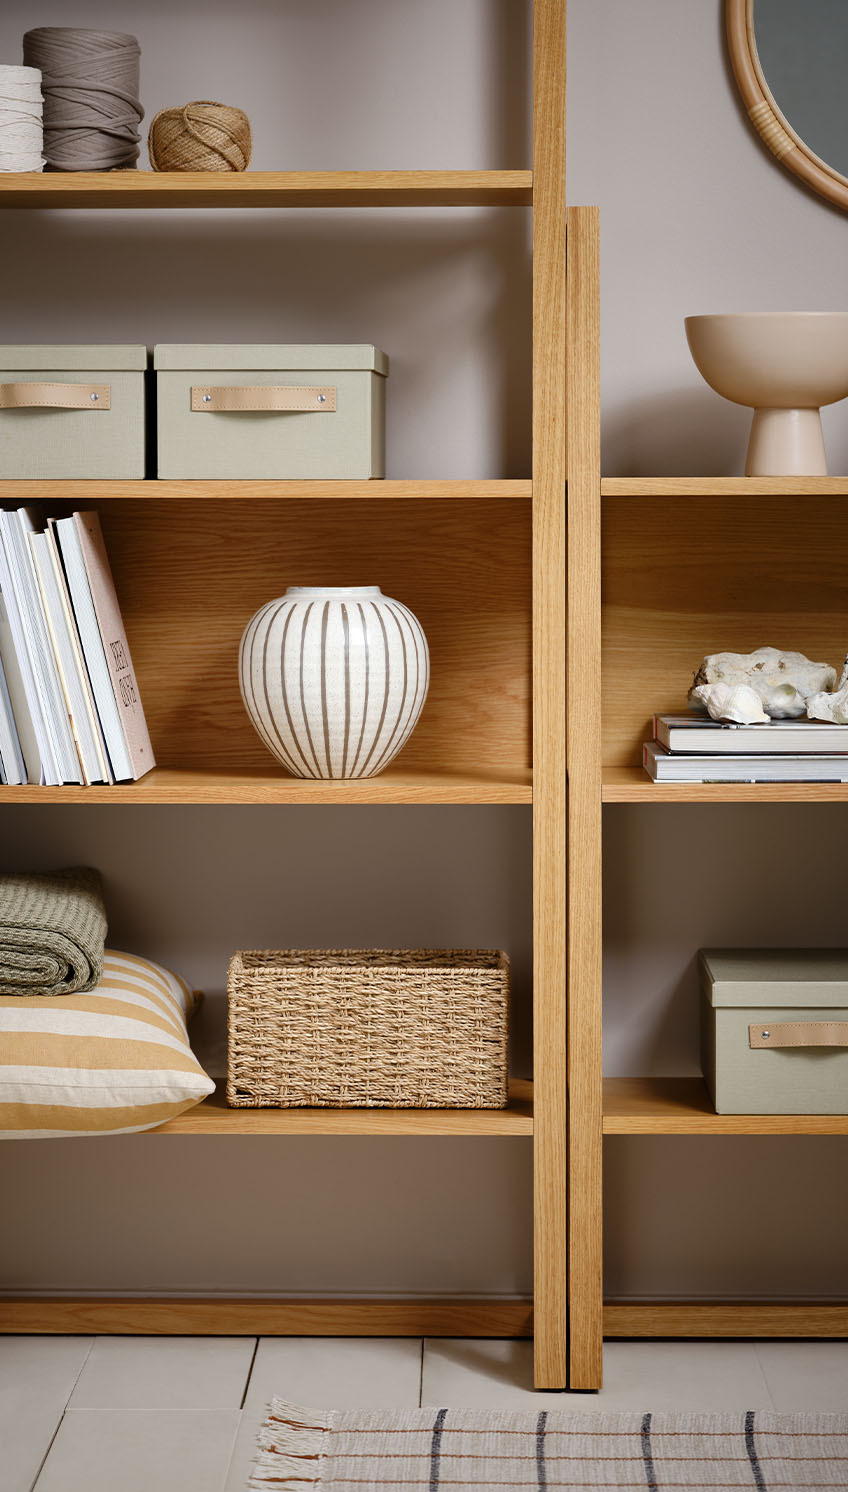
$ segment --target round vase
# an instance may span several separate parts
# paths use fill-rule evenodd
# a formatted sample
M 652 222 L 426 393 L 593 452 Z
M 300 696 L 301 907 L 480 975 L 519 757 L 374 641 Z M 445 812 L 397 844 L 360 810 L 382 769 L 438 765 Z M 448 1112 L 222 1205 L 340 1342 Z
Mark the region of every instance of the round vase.
M 239 655 L 239 677 L 243 702 L 262 741 L 293 775 L 304 778 L 343 779 L 370 777 L 382 771 L 404 746 L 416 724 L 426 698 L 429 681 L 429 649 L 420 623 L 404 604 L 383 595 L 379 587 L 299 587 L 288 587 L 284 596 L 268 603 L 254 615 L 242 636 Z

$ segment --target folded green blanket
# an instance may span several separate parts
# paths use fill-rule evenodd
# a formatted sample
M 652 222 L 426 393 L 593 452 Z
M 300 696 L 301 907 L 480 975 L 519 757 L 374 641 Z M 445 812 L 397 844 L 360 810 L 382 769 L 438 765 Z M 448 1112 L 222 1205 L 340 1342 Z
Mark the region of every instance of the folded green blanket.
M 45 874 L 0 874 L 0 995 L 55 996 L 88 990 L 98 983 L 103 973 L 104 945 L 107 927 L 98 871 L 82 867 Z

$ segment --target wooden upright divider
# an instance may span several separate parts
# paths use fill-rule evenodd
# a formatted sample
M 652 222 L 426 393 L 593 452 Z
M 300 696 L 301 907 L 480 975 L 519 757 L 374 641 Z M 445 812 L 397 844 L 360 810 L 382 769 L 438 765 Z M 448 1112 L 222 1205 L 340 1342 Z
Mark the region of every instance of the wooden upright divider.
M 602 940 L 601 913 L 601 548 L 599 325 L 599 224 L 597 207 L 570 208 L 567 216 L 568 460 L 567 652 L 568 888 L 568 1119 L 570 1387 L 574 1389 L 599 1389 L 602 1382 L 602 1201 L 601 976 Z
M 534 1271 L 535 1381 L 538 1388 L 564 1389 L 568 1383 L 567 1308 L 566 999 L 565 606 L 566 356 L 565 254 L 565 0 L 537 0 L 534 7 L 533 214 L 533 483 L 534 1035 Z

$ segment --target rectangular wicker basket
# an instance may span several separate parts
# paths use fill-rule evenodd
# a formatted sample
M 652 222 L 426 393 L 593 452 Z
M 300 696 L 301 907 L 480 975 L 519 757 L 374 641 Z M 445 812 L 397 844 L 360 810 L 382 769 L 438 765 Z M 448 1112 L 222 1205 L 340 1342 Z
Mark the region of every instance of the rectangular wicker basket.
M 491 950 L 284 950 L 237 952 L 231 960 L 228 977 L 229 1035 L 227 1101 L 231 1106 L 276 1107 L 502 1108 L 506 1106 L 509 969 L 507 954 Z

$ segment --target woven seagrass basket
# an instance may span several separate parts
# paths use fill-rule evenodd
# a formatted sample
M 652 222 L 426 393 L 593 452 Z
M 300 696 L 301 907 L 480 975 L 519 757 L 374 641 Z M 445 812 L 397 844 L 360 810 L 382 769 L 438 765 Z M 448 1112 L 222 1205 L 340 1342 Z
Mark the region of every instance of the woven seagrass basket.
M 285 950 L 236 952 L 230 964 L 228 978 L 229 1034 L 227 1101 L 231 1106 L 272 1107 L 502 1108 L 506 1106 L 509 967 L 506 953 L 490 950 Z

